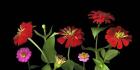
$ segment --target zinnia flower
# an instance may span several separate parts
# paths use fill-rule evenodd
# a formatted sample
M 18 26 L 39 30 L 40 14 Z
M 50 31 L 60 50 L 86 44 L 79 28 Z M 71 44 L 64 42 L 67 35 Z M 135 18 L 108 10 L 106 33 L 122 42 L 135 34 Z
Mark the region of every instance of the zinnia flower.
M 18 28 L 17 36 L 16 34 L 14 38 L 13 38 L 15 46 L 16 45 L 21 45 L 25 43 L 26 43 L 28 38 L 32 37 L 32 29 L 33 27 L 31 22 L 27 22 L 26 24 L 26 22 L 22 22 L 19 29 Z
M 82 31 L 81 30 L 81 29 L 76 28 L 68 26 L 69 27 L 67 27 L 63 29 L 62 28 L 60 33 L 59 31 L 60 35 L 62 35 L 62 37 L 60 37 L 56 40 L 61 44 L 65 44 L 63 43 L 66 42 L 65 47 L 67 48 L 71 47 L 75 47 L 81 45 L 83 40 L 83 35 L 84 35 Z
M 113 27 L 108 29 L 106 33 L 105 37 L 107 41 L 108 43 L 109 41 L 109 43 L 112 47 L 116 47 L 116 45 L 118 49 L 122 49 L 123 44 L 124 46 L 128 46 L 129 44 L 132 40 L 131 41 L 132 36 L 130 35 L 128 35 L 128 31 L 124 30 L 122 27 L 118 26 L 117 27 Z
M 89 60 L 89 54 L 84 52 L 83 52 L 78 55 L 79 61 L 86 62 Z
M 21 48 L 17 51 L 17 55 L 16 58 L 17 58 L 19 62 L 28 62 L 29 58 L 30 58 L 32 53 L 29 49 L 30 48 Z
M 100 11 L 91 11 L 89 15 L 88 15 L 90 20 L 91 18 L 93 20 L 93 24 L 95 22 L 98 24 L 102 24 L 103 22 L 107 23 L 111 23 L 111 21 L 112 19 L 114 22 L 115 18 L 109 13 L 108 13 Z
M 62 67 L 60 66 L 66 62 L 66 58 L 61 55 L 57 55 L 55 58 L 55 67 L 56 69 L 60 67 Z

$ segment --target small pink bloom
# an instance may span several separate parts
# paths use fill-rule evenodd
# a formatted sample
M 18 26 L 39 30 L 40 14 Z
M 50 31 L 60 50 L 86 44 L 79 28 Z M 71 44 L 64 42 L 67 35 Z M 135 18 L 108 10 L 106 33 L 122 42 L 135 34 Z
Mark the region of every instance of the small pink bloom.
M 86 62 L 89 60 L 89 54 L 84 52 L 83 52 L 78 55 L 79 61 Z
M 16 58 L 17 58 L 19 62 L 28 62 L 29 58 L 30 59 L 32 52 L 28 49 L 30 48 L 20 48 L 17 52 L 16 56 L 17 54 Z

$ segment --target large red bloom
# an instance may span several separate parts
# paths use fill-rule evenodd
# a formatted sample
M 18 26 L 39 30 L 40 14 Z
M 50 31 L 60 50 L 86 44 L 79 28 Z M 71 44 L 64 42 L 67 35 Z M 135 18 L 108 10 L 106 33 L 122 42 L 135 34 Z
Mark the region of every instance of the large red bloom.
M 63 36 L 58 38 L 57 40 L 60 44 L 64 44 L 66 42 L 65 46 L 66 48 L 79 46 L 80 45 L 82 44 L 84 38 L 83 37 L 84 34 L 83 33 L 81 30 L 81 29 L 76 28 L 68 26 L 69 27 L 67 27 L 63 29 L 62 28 L 60 33 L 59 31 L 60 35 L 64 35 Z
M 111 23 L 111 21 L 112 19 L 114 22 L 115 18 L 109 13 L 108 13 L 100 11 L 91 11 L 89 15 L 88 15 L 90 20 L 91 18 L 93 20 L 93 24 L 95 22 L 98 24 L 102 24 L 103 22 L 107 23 Z
M 14 39 L 14 44 L 17 45 L 21 45 L 25 43 L 26 43 L 28 38 L 32 37 L 32 29 L 33 27 L 31 22 L 22 22 L 19 29 L 18 30 L 17 34 L 14 36 L 13 41 Z
M 109 43 L 112 47 L 116 47 L 116 45 L 118 49 L 122 49 L 123 44 L 124 46 L 128 46 L 129 44 L 132 40 L 132 36 L 130 35 L 128 35 L 128 31 L 124 30 L 122 27 L 118 26 L 116 27 L 112 27 L 108 29 L 106 34 L 105 37 L 107 41 L 108 43 L 109 41 Z

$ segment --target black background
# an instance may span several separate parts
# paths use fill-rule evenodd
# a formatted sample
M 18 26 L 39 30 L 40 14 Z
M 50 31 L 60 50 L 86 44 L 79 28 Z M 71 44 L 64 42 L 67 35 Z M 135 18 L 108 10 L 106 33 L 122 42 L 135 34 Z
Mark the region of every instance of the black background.
M 126 48 L 123 48 L 123 49 L 119 51 L 122 53 L 112 60 L 110 64 L 107 64 L 111 70 L 130 69 L 134 70 L 140 67 L 138 66 L 139 60 L 139 46 L 138 42 L 140 34 L 139 31 L 139 24 L 138 19 L 139 21 L 138 5 L 135 1 L 131 2 L 132 1 L 121 1 L 115 0 L 117 1 L 105 0 L 95 0 L 91 1 L 55 1 L 49 2 L 51 1 L 41 2 L 15 2 L 17 3 L 4 2 L 7 4 L 3 4 L 1 9 L 0 36 L 0 56 L 1 60 L 0 64 L 2 65 L 1 67 L 6 69 L 1 69 L 4 70 L 10 69 L 17 70 L 27 70 L 27 64 L 23 63 L 19 63 L 16 58 L 16 52 L 20 47 L 29 46 L 31 47 L 30 48 L 33 52 L 33 54 L 30 60 L 32 65 L 33 64 L 37 64 L 43 66 L 44 64 L 40 59 L 40 53 L 38 53 L 39 51 L 35 48 L 30 46 L 33 46 L 32 45 L 28 43 L 19 47 L 15 46 L 13 43 L 13 38 L 17 31 L 18 26 L 19 26 L 22 21 L 32 21 L 33 25 L 37 25 L 36 30 L 42 32 L 41 29 L 41 24 L 45 24 L 49 27 L 53 25 L 54 26 L 54 30 L 52 31 L 58 31 L 59 29 L 64 27 L 68 25 L 73 25 L 76 27 L 82 28 L 85 33 L 85 40 L 83 44 L 86 46 L 92 46 L 94 41 L 91 35 L 90 28 L 92 22 L 88 18 L 88 13 L 93 10 L 100 10 L 108 12 L 115 16 L 116 19 L 117 20 L 110 25 L 115 26 L 119 25 L 123 27 L 127 30 L 131 32 L 129 33 L 133 35 L 133 39 L 132 43 Z M 82 52 L 81 47 L 76 47 L 78 48 L 73 48 L 71 54 L 71 59 L 72 59 L 76 62 L 80 63 L 77 58 L 78 53 Z M 66 49 L 62 46 L 60 44 L 56 43 L 56 49 L 59 54 L 64 54 L 62 55 L 66 56 L 67 49 Z M 95 64 L 90 60 L 86 65 L 87 69 L 88 70 L 93 70 Z M 43 45 L 41 39 L 34 35 L 33 39 L 39 43 L 39 45 Z M 100 38 L 101 42 L 102 43 L 106 43 L 102 45 L 107 45 L 104 36 Z M 85 51 L 90 53 L 92 58 L 93 56 L 94 58 L 94 53 L 87 51 Z M 106 33 L 101 34 L 102 35 Z

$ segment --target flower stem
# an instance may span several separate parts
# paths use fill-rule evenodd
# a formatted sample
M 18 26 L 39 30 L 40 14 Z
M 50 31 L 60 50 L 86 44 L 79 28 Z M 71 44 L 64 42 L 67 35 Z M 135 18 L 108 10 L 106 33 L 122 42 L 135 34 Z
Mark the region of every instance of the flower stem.
M 98 43 L 98 34 L 96 37 L 95 48 L 95 54 L 97 59 L 98 51 L 97 52 L 98 49 L 98 45 L 97 47 Z
M 44 59 L 48 61 L 44 53 L 38 45 L 30 38 L 27 39 L 31 42 L 31 43 L 35 45 L 35 46 L 41 53 L 43 55 Z
M 97 59 L 98 56 L 98 34 L 96 37 L 95 48 L 95 55 Z M 97 27 L 97 30 L 100 26 L 100 23 Z
M 32 70 L 30 69 L 30 65 L 29 60 L 27 64 L 28 64 L 28 70 Z
M 67 54 L 68 60 L 70 60 L 70 46 L 68 49 L 68 53 Z
M 85 70 L 85 63 L 83 61 L 83 70 Z

